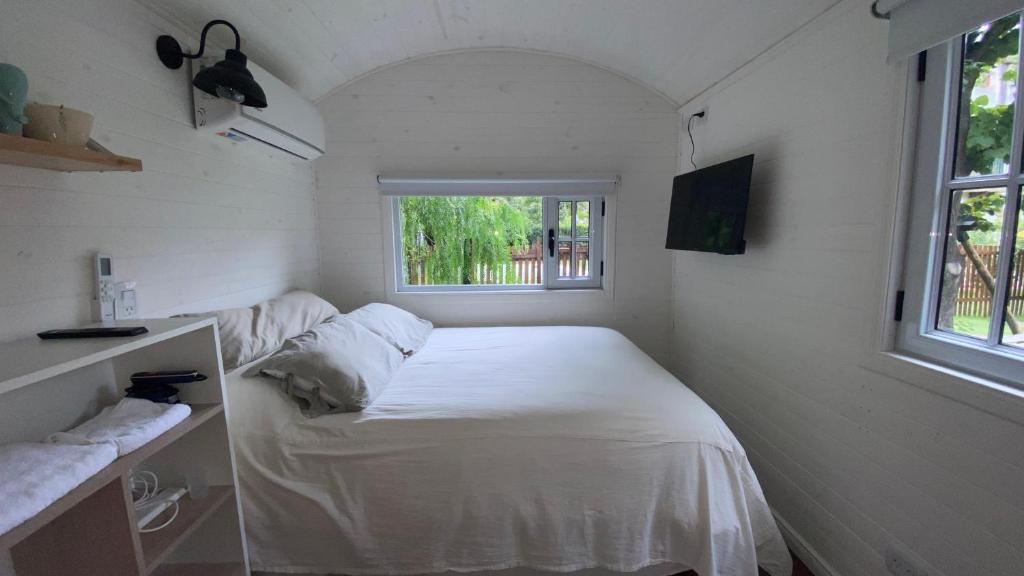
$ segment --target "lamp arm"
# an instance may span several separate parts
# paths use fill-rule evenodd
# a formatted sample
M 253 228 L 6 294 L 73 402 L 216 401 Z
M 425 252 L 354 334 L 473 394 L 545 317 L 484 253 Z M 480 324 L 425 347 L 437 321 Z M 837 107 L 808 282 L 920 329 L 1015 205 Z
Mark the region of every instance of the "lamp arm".
M 207 35 L 208 31 L 214 26 L 219 24 L 227 26 L 234 33 L 235 39 L 235 50 L 240 50 L 240 36 L 236 28 L 229 22 L 225 20 L 218 19 L 208 22 L 201 31 L 200 45 L 197 53 L 193 54 L 189 54 L 182 52 L 182 57 L 190 59 L 195 59 L 200 57 L 204 54 Z

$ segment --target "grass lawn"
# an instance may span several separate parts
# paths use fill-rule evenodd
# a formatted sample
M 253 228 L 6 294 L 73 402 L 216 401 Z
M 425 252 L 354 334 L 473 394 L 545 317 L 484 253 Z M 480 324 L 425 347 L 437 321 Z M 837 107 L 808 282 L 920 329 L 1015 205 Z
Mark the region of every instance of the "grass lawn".
M 968 316 L 963 316 L 959 315 L 954 318 L 954 331 L 958 333 L 973 336 L 983 339 L 987 338 L 990 319 L 986 317 Z M 1008 327 L 1004 327 L 1004 336 L 1010 336 L 1011 333 Z

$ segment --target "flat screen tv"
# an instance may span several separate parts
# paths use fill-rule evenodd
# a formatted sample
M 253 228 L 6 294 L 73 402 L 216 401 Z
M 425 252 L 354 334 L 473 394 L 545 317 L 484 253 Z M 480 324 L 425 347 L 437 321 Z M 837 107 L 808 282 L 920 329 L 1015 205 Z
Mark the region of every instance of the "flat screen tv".
M 678 176 L 674 180 L 666 245 L 666 249 L 708 252 L 724 254 L 743 254 L 745 249 L 744 232 L 754 155 L 750 155 Z

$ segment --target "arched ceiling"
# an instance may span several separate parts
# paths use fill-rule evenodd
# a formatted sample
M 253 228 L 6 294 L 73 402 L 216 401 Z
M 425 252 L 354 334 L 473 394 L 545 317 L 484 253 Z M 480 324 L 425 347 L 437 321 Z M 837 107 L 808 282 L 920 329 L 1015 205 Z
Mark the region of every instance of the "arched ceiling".
M 832 6 L 838 0 L 138 0 L 146 6 L 196 35 L 210 19 L 225 18 L 237 26 L 242 36 L 243 50 L 255 61 L 314 101 L 349 81 L 388 64 L 439 52 L 478 48 L 506 48 L 539 50 L 570 56 L 614 70 L 651 87 L 679 104 L 687 101 Z M 222 26 L 210 32 L 216 44 L 226 45 L 231 34 Z

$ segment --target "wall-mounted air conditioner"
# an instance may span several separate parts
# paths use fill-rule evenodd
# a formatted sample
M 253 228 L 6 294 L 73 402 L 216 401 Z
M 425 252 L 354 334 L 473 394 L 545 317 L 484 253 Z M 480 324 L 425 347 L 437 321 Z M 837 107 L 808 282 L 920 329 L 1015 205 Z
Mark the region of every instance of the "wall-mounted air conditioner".
M 268 106 L 261 109 L 240 105 L 225 99 L 216 97 L 193 88 L 194 121 L 196 128 L 234 141 L 270 146 L 304 160 L 313 160 L 324 153 L 325 145 L 324 121 L 314 105 L 284 83 L 250 61 L 247 66 L 266 95 Z M 192 78 L 204 67 L 214 65 L 218 58 L 210 57 L 193 60 Z

